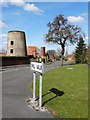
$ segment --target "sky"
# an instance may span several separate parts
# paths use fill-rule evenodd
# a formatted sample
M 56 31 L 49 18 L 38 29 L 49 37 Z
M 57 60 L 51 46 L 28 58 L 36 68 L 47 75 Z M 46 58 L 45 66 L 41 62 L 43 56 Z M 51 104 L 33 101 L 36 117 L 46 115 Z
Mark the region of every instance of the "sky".
M 2 40 L 2 47 L 3 49 L 7 49 L 7 37 L 8 31 L 15 30 L 20 30 L 25 32 L 26 36 L 26 41 L 27 45 L 37 46 L 39 48 L 43 46 L 47 47 L 46 48 L 46 51 L 52 49 L 58 50 L 56 49 L 60 47 L 59 46 L 51 44 L 46 44 L 44 40 L 45 39 L 45 35 L 48 31 L 47 23 L 50 22 L 52 22 L 57 15 L 62 14 L 63 14 L 65 18 L 67 18 L 70 23 L 71 24 L 78 25 L 78 27 L 81 27 L 82 31 L 84 31 L 86 35 L 85 42 L 87 45 L 88 43 L 88 2 L 25 2 L 24 0 L 20 0 L 20 2 L 16 2 L 19 0 L 10 0 L 10 2 L 2 2 L 2 4 L 0 4 L 0 28 L 2 31 L 2 33 L 0 35 L 0 43 Z M 74 45 L 69 44 L 67 47 L 69 54 L 70 54 L 74 51 L 76 46 Z M 2 7 L 2 12 L 1 10 Z M 0 48 L 1 50 L 1 46 Z

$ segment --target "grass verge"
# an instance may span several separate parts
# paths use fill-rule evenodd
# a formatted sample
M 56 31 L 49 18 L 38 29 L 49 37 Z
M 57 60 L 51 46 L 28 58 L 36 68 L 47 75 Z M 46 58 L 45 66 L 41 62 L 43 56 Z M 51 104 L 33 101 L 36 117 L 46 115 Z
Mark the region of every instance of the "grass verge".
M 57 68 L 56 68 L 48 72 L 43 75 L 43 93 L 42 104 L 53 112 L 54 116 L 60 118 L 88 118 L 88 67 L 84 65 L 80 64 L 76 65 L 65 66 Z M 38 98 L 39 92 L 39 77 L 36 82 L 36 95 Z

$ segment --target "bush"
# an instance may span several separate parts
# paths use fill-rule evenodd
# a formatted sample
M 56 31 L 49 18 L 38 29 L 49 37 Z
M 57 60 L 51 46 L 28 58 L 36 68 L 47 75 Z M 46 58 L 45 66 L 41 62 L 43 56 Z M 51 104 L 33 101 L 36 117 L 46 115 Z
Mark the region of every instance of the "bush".
M 48 62 L 52 62 L 51 58 L 50 60 L 49 58 Z
M 81 63 L 87 63 L 87 59 L 86 59 Z
M 66 61 L 68 61 L 68 59 L 66 58 L 63 59 Z
M 45 63 L 45 58 L 42 58 L 41 61 Z
M 60 61 L 60 57 L 59 56 L 55 56 L 56 60 L 59 61 Z

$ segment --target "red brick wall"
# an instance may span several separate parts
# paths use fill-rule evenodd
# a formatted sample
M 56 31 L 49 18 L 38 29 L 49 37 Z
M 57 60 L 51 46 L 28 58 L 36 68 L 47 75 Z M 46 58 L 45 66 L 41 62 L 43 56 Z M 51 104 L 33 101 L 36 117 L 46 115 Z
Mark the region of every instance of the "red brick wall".
M 2 58 L 2 66 L 6 66 L 17 65 L 30 64 L 30 60 L 28 59 L 18 59 L 20 58 L 16 59 L 12 58 L 8 59 Z
M 36 57 L 36 46 L 27 46 L 27 56 L 32 56 L 32 54 L 35 59 Z

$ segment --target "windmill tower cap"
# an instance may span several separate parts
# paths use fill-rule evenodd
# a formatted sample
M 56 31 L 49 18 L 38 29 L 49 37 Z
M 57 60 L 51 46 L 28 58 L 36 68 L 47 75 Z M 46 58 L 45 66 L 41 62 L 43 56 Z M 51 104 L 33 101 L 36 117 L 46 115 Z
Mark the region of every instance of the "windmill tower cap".
M 23 31 L 15 30 L 11 30 L 13 31 L 8 31 L 8 33 L 15 32 L 20 32 L 25 34 L 25 32 Z

